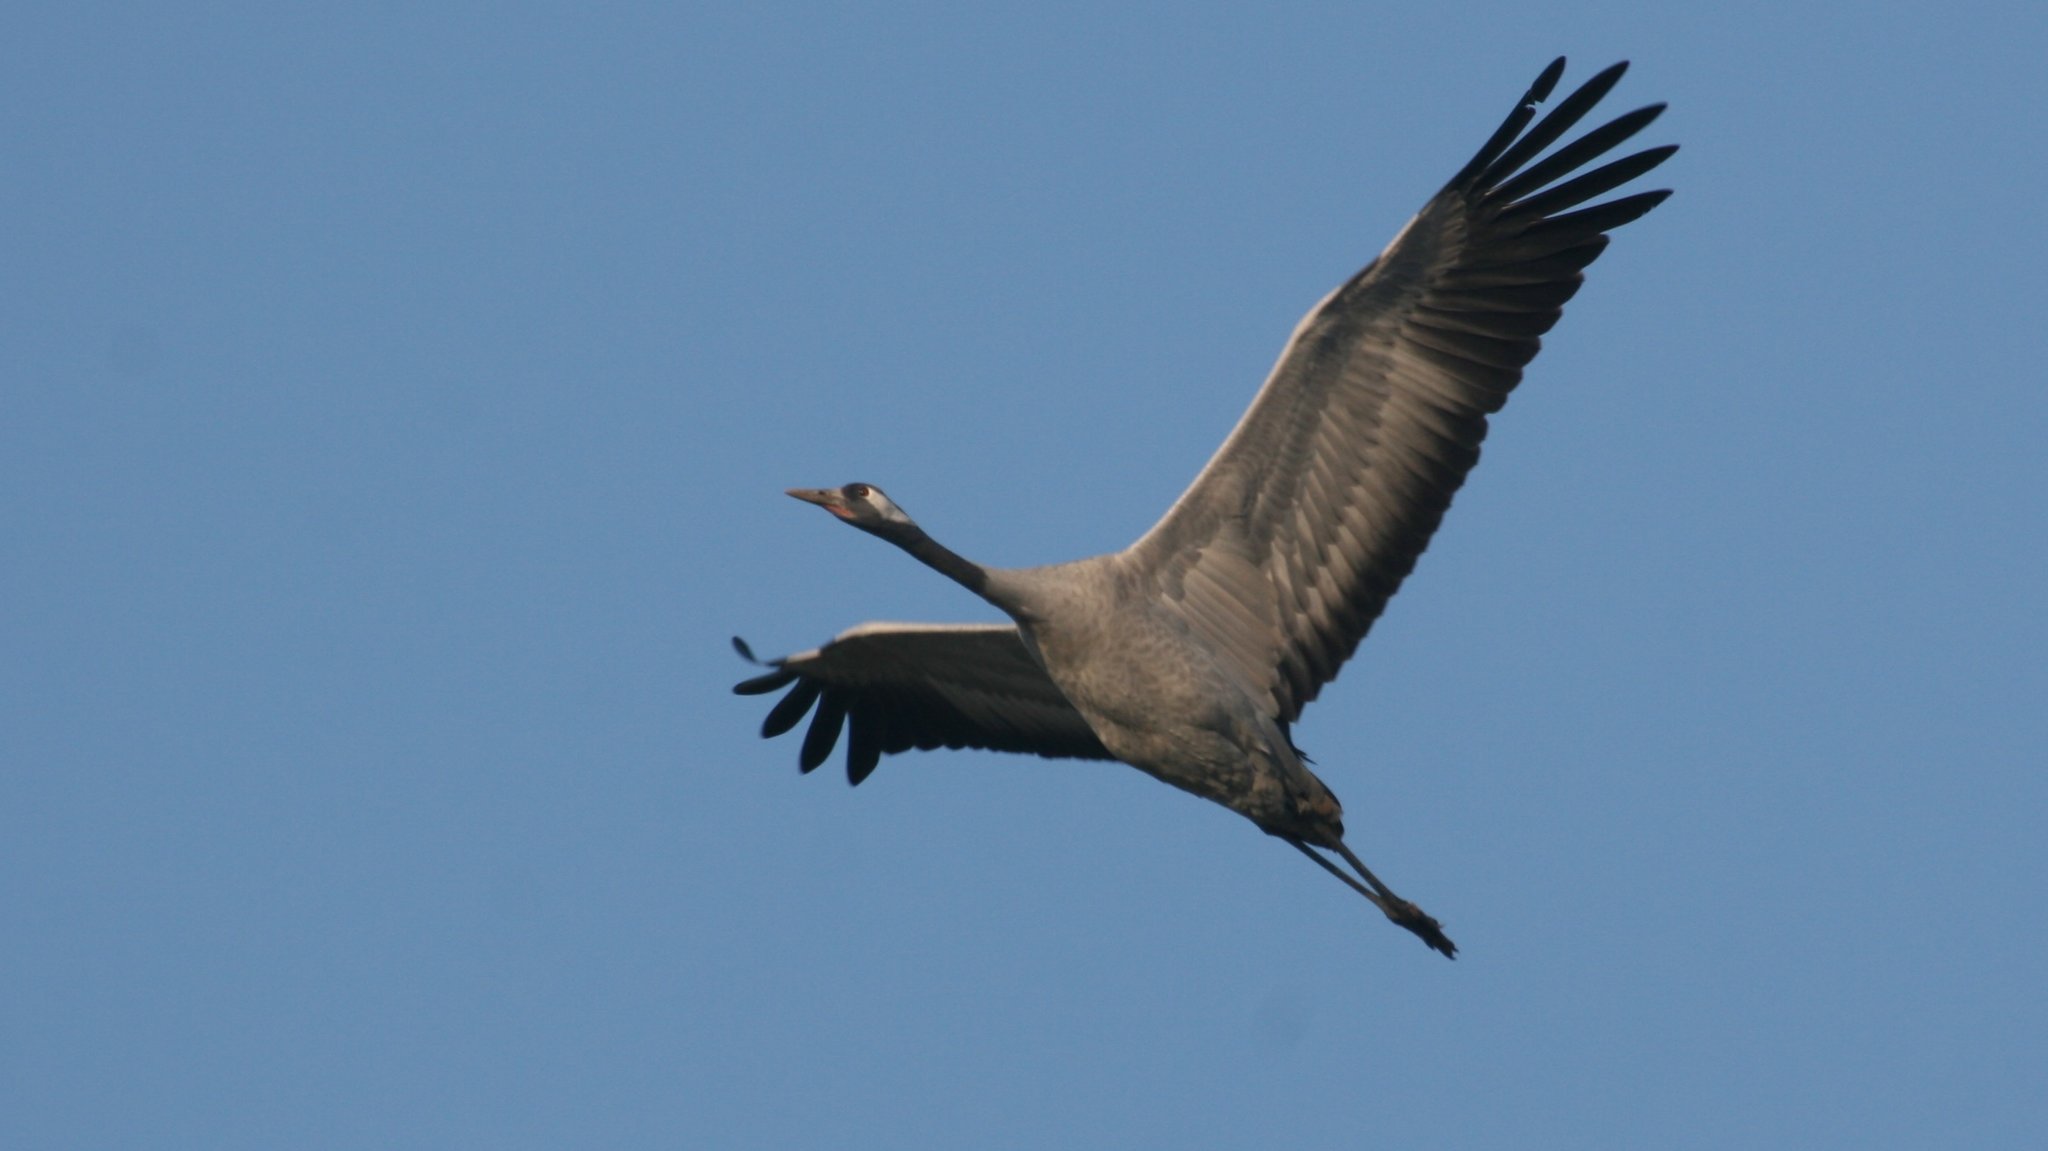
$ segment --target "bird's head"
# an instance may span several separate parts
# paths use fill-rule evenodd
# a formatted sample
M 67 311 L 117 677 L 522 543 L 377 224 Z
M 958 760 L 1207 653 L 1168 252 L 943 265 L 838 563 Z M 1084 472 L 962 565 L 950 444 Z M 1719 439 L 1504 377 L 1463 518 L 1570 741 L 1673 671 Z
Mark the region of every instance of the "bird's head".
M 788 489 L 787 495 L 821 507 L 847 523 L 885 538 L 898 538 L 907 532 L 916 532 L 916 524 L 880 489 L 870 484 L 855 482 L 836 488 L 814 489 Z

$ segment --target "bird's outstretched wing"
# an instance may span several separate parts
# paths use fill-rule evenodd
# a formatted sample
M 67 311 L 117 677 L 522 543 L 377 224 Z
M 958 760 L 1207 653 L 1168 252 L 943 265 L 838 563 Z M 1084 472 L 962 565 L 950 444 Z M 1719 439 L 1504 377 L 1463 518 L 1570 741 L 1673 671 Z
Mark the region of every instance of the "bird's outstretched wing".
M 1581 119 L 1620 79 L 1625 63 L 1600 72 L 1531 127 L 1536 105 L 1549 97 L 1564 67 L 1561 57 L 1547 68 L 1489 141 L 1370 264 L 1305 316 L 1247 413 L 1181 499 L 1122 558 L 1253 684 L 1267 688 L 1275 717 L 1290 723 L 1348 658 L 1412 568 L 1479 453 L 1489 414 L 1500 408 L 1614 229 L 1645 214 L 1670 193 L 1639 192 L 1591 207 L 1579 206 L 1656 167 L 1676 146 L 1650 148 L 1575 175 L 1655 119 L 1663 104 L 1631 111 L 1536 160 Z
M 942 747 L 1024 752 L 1049 757 L 1113 759 L 1027 650 L 1014 626 L 866 623 L 844 632 L 820 648 L 767 662 L 772 671 L 734 686 L 736 694 L 757 695 L 791 687 L 763 721 L 764 738 L 787 732 L 817 707 L 800 750 L 800 769 L 807 773 L 826 761 L 844 728 L 849 731 L 847 766 L 849 780 L 857 786 L 876 768 L 881 754 Z M 736 637 L 733 643 L 743 656 L 753 660 L 752 651 Z

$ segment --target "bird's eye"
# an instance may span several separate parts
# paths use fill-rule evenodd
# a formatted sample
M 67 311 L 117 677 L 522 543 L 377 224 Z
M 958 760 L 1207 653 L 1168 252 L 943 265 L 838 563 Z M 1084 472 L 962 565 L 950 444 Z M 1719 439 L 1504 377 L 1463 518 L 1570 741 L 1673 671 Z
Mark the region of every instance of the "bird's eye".
M 871 487 L 864 483 L 854 483 L 846 486 L 843 493 L 849 498 L 859 500 L 865 500 L 871 495 Z

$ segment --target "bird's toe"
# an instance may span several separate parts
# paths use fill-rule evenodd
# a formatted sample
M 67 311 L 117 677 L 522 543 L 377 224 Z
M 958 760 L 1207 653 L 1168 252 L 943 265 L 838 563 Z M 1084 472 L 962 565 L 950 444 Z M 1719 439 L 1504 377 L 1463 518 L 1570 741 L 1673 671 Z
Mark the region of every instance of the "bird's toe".
M 1427 946 L 1449 958 L 1456 958 L 1456 946 L 1444 933 L 1439 922 L 1425 913 L 1415 904 L 1400 899 L 1385 908 L 1388 918 L 1398 925 L 1417 935 Z

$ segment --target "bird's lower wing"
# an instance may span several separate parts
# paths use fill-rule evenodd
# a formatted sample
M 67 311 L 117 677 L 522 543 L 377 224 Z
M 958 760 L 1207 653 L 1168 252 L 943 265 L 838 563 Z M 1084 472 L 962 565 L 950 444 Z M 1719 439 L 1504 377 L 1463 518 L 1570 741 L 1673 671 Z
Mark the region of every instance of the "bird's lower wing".
M 818 648 L 765 663 L 772 670 L 734 686 L 736 694 L 757 695 L 790 688 L 767 714 L 761 732 L 766 739 L 784 734 L 812 714 L 799 754 L 800 769 L 808 773 L 826 761 L 844 729 L 848 732 L 847 767 L 849 780 L 857 785 L 875 770 L 881 756 L 914 749 L 975 748 L 1069 758 L 1114 759 L 1030 654 L 1014 626 L 863 623 Z M 735 638 L 740 653 L 752 660 L 750 648 Z

